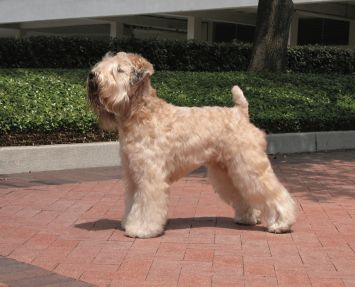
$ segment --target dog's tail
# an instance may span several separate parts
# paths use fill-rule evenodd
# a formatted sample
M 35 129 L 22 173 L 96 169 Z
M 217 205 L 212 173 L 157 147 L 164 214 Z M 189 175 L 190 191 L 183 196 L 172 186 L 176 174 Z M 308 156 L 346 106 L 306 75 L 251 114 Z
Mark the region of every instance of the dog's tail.
M 233 100 L 235 104 L 239 107 L 240 107 L 242 113 L 248 117 L 249 117 L 248 101 L 247 100 L 244 95 L 242 90 L 238 87 L 240 86 L 234 85 L 231 91 L 233 96 Z

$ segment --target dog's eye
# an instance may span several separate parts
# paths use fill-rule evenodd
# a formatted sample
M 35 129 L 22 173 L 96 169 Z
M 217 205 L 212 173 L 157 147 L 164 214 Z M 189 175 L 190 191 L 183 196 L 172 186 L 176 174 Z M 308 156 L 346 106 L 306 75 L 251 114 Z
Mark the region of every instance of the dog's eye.
M 124 70 L 120 68 L 117 68 L 117 72 L 120 73 L 124 73 Z
M 144 72 L 143 71 L 139 71 L 135 70 L 131 73 L 131 80 L 133 83 L 137 83 L 141 81 L 142 80 L 144 76 Z

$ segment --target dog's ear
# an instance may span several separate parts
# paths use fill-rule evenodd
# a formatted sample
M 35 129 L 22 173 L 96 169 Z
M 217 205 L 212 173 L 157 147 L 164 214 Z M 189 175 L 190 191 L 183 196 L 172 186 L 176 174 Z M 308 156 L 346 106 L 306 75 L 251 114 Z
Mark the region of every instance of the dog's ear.
M 105 84 L 102 89 L 100 100 L 107 112 L 112 113 L 117 113 L 119 114 L 124 112 L 127 108 L 129 101 L 128 91 L 129 85 L 129 78 L 125 79 L 117 80 L 117 76 L 115 73 L 113 78 L 107 78 Z
M 133 68 L 131 72 L 130 79 L 131 84 L 136 85 L 143 81 L 144 79 L 153 75 L 154 71 L 153 65 L 144 58 L 138 55 L 134 54 L 129 54 L 128 56 L 133 64 Z

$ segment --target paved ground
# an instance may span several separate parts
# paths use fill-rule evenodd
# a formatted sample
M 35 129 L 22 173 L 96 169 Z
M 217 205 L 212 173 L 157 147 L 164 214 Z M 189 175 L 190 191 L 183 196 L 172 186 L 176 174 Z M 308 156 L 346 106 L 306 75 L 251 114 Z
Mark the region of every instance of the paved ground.
M 281 180 L 297 200 L 299 212 L 293 233 L 277 235 L 267 233 L 262 226 L 249 227 L 234 225 L 231 219 L 233 211 L 218 199 L 207 182 L 203 170 L 174 184 L 171 190 L 169 221 L 165 234 L 158 238 L 143 240 L 125 237 L 119 226 L 123 208 L 123 184 L 119 177 L 119 169 L 111 168 L 29 174 L 24 175 L 0 176 L 0 255 L 7 258 L 0 258 L 0 282 L 9 284 L 13 287 L 21 286 L 4 268 L 10 258 L 52 271 L 62 276 L 78 279 L 99 286 L 310 286 L 355 286 L 355 151 L 295 155 L 272 159 L 273 165 Z M 38 276 L 35 271 L 27 286 L 68 286 L 42 282 L 36 283 Z
M 63 276 L 57 274 L 38 267 L 32 265 L 19 262 L 15 260 L 0 256 L 0 275 L 1 281 L 6 283 L 0 283 L 0 287 L 7 287 L 11 286 L 18 287 L 38 286 L 57 287 L 93 287 L 93 285 L 77 280 Z

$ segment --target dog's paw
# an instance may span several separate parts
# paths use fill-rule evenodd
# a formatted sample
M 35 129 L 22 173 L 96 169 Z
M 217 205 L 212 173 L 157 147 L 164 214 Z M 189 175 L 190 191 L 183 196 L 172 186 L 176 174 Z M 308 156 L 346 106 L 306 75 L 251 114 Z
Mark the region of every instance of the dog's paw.
M 261 222 L 255 217 L 236 217 L 234 220 L 235 223 L 241 225 L 255 225 Z
M 124 231 L 126 228 L 125 229 L 126 222 L 126 221 L 127 220 L 123 219 L 121 221 L 121 227 Z
M 135 238 L 151 238 L 159 236 L 163 233 L 163 229 L 161 228 L 143 228 L 132 226 L 127 226 L 126 224 L 125 229 L 125 234 L 130 237 Z
M 248 212 L 243 213 L 239 213 L 237 212 L 235 216 L 234 221 L 236 224 L 245 225 L 255 225 L 260 223 L 260 211 L 255 209 L 249 209 Z
M 267 227 L 268 232 L 272 233 L 276 233 L 277 234 L 291 232 L 291 226 L 288 224 L 283 224 L 275 223 L 270 226 Z

